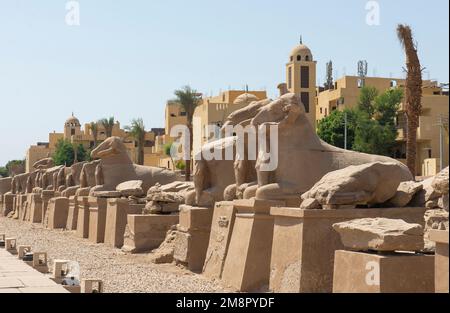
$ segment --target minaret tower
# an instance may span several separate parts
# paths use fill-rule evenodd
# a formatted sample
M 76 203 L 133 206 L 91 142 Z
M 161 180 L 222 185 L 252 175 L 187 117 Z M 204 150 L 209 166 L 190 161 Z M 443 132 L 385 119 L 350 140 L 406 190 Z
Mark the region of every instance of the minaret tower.
M 296 94 L 300 96 L 301 100 L 305 107 L 308 118 L 315 129 L 316 122 L 316 109 L 315 105 L 316 91 L 316 61 L 314 61 L 311 51 L 303 42 L 302 38 L 300 38 L 300 44 L 291 51 L 289 62 L 286 66 L 287 82 L 286 80 L 288 92 Z

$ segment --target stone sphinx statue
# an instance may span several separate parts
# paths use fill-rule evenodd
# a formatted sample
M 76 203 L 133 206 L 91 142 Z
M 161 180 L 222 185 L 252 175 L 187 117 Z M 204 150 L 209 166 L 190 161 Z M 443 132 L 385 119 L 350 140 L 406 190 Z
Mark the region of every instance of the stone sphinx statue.
M 223 138 L 206 144 L 202 148 L 200 152 L 195 156 L 194 165 L 194 175 L 195 191 L 189 192 L 186 198 L 186 204 L 209 207 L 213 206 L 215 202 L 225 200 L 231 200 L 237 197 L 242 186 L 246 187 L 250 184 L 256 184 L 255 161 L 252 161 L 245 157 L 241 160 L 236 160 L 236 142 L 240 134 L 227 134 L 227 127 L 234 127 L 238 125 L 244 127 L 250 124 L 251 119 L 258 113 L 259 109 L 271 102 L 267 98 L 266 100 L 254 101 L 244 108 L 231 113 L 226 120 L 221 130 Z M 222 159 L 205 160 L 204 156 L 207 152 L 212 153 L 215 149 Z M 227 148 L 233 148 L 233 157 L 230 161 L 225 159 L 225 152 Z M 244 136 L 243 140 L 246 141 L 248 137 Z M 247 152 L 245 149 L 245 156 Z
M 48 158 L 44 158 L 38 161 L 33 164 L 33 168 L 38 169 L 36 170 L 48 169 L 54 167 L 54 162 L 52 158 L 50 157 L 46 157 Z
M 300 201 L 300 195 L 307 191 L 326 174 L 349 166 L 377 162 L 392 163 L 401 165 L 404 177 L 413 178 L 407 167 L 396 160 L 388 157 L 367 154 L 341 149 L 328 144 L 321 140 L 315 132 L 305 113 L 305 109 L 298 96 L 290 93 L 282 96 L 259 109 L 256 115 L 251 121 L 251 125 L 257 128 L 264 125 L 278 125 L 278 164 L 275 170 L 268 172 L 262 170 L 262 164 L 269 162 L 270 158 L 262 159 L 259 155 L 256 164 L 256 172 L 258 179 L 258 184 L 248 187 L 244 192 L 244 198 L 254 197 L 261 200 L 280 200 L 291 201 L 294 206 L 298 205 Z
M 117 185 L 123 182 L 134 180 L 143 180 L 142 190 L 146 193 L 149 188 L 157 183 L 163 185 L 176 181 L 176 175 L 174 172 L 164 169 L 137 165 L 133 163 L 121 138 L 117 137 L 110 137 L 100 144 L 97 148 L 92 151 L 91 156 L 94 159 L 99 159 L 99 163 L 95 171 L 97 186 L 93 187 L 90 192 L 92 194 L 103 191 L 115 191 Z

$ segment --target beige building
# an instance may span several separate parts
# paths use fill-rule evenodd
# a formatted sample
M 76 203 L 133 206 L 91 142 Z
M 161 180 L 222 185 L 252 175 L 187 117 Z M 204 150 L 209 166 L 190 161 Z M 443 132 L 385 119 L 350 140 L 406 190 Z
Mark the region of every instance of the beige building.
M 76 145 L 83 145 L 86 150 L 90 150 L 94 148 L 94 138 L 89 122 L 82 127 L 80 121 L 72 115 L 72 116 L 68 118 L 64 124 L 63 133 L 58 133 L 54 132 L 49 134 L 49 138 L 48 142 L 38 143 L 32 146 L 27 150 L 26 157 L 26 171 L 28 172 L 32 170 L 32 165 L 37 161 L 41 159 L 52 155 L 55 151 L 56 146 L 59 140 L 62 139 L 67 140 Z M 112 131 L 112 135 L 123 139 L 131 158 L 136 161 L 137 155 L 137 143 L 125 130 L 120 128 L 120 123 L 116 122 Z M 145 137 L 144 158 L 144 165 L 152 166 L 156 164 L 151 156 L 156 136 L 164 133 L 164 129 L 152 129 L 151 131 L 147 132 Z M 106 129 L 98 122 L 98 129 L 97 138 L 98 144 L 106 139 Z
M 426 176 L 433 175 L 440 170 L 441 142 L 440 136 L 441 132 L 439 124 L 440 117 L 447 120 L 448 125 L 449 107 L 449 99 L 448 92 L 443 91 L 435 81 L 423 81 L 423 91 L 422 104 L 423 108 L 418 128 L 417 173 Z M 346 108 L 351 108 L 356 107 L 362 85 L 374 87 L 380 92 L 383 92 L 391 88 L 404 88 L 405 83 L 405 79 L 374 77 L 366 77 L 362 79 L 356 76 L 345 76 L 335 81 L 333 89 L 318 92 L 316 99 L 316 117 L 317 122 L 330 114 L 333 110 L 342 110 Z M 399 133 L 396 150 L 394 155 L 397 159 L 404 160 L 406 157 L 406 123 L 404 115 L 404 104 L 401 104 L 397 120 L 397 124 Z M 444 167 L 448 165 L 449 133 L 448 135 L 448 128 L 442 131 L 443 137 L 443 163 Z

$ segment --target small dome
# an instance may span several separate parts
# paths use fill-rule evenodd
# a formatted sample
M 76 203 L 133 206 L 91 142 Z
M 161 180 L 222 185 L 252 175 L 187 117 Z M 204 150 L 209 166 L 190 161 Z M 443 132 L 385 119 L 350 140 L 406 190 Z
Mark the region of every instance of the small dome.
M 255 95 L 247 93 L 245 93 L 238 96 L 233 103 L 233 104 L 238 105 L 245 104 L 249 104 L 254 101 L 258 101 L 259 99 Z
M 79 121 L 76 117 L 72 115 L 72 116 L 67 119 L 65 123 L 65 125 L 70 126 L 81 126 L 81 125 Z
M 290 58 L 291 62 L 296 61 L 312 61 L 313 59 L 311 51 L 306 45 L 302 44 L 301 44 L 297 46 L 291 51 Z

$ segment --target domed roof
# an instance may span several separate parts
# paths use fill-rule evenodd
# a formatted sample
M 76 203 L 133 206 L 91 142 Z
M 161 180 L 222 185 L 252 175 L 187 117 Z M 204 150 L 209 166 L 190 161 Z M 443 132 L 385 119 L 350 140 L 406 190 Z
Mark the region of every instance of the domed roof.
M 78 119 L 72 114 L 72 116 L 67 119 L 65 123 L 66 125 L 73 126 L 81 126 L 81 125 Z
M 252 94 L 248 93 L 244 93 L 240 95 L 234 100 L 233 104 L 237 105 L 244 104 L 249 104 L 254 101 L 258 101 L 259 99 L 259 98 Z
M 293 49 L 290 54 L 291 61 L 312 61 L 313 59 L 313 57 L 311 51 L 306 45 L 302 44 L 300 44 Z M 300 59 L 296 58 L 299 57 L 300 57 Z

